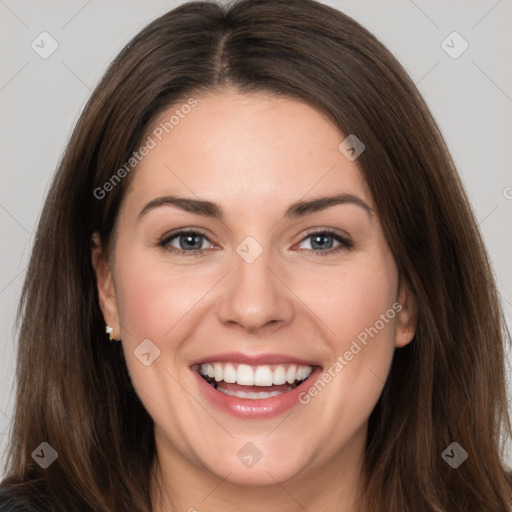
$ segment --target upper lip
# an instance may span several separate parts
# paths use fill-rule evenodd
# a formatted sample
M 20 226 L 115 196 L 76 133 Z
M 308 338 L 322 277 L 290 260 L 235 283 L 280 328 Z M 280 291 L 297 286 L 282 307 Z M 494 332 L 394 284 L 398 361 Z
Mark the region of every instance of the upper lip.
M 318 363 L 288 355 L 272 353 L 264 354 L 245 354 L 238 352 L 216 354 L 209 356 L 205 356 L 192 362 L 191 361 L 191 366 L 199 365 L 209 363 L 220 362 L 244 364 L 251 366 L 273 365 L 286 364 L 294 364 L 304 366 L 320 366 Z

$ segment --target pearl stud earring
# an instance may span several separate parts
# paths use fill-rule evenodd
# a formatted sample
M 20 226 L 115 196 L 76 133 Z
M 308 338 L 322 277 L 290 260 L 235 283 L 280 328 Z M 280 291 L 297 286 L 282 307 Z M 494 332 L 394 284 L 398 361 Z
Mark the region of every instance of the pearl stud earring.
M 112 335 L 113 329 L 113 328 L 107 325 L 106 324 L 105 331 L 109 336 L 109 340 L 112 341 L 113 339 Z

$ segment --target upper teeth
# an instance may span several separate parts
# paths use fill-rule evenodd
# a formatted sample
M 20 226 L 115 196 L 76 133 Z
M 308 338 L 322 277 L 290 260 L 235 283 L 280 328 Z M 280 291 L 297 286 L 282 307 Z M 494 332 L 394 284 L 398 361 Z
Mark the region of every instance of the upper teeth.
M 312 366 L 288 365 L 275 365 L 251 366 L 244 364 L 218 363 L 208 363 L 200 365 L 200 373 L 214 379 L 218 382 L 223 381 L 227 383 L 236 383 L 240 385 L 255 386 L 262 386 L 281 385 L 287 383 L 292 384 L 296 381 L 300 381 L 305 379 L 312 373 Z

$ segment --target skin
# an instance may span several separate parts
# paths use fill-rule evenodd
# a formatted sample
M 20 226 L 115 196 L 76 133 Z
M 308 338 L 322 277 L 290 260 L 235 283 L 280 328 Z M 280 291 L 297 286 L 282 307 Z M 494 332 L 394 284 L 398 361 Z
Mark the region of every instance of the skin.
M 138 394 L 154 421 L 158 460 L 153 473 L 154 510 L 238 511 L 274 511 L 319 510 L 355 511 L 368 418 L 383 389 L 395 348 L 404 346 L 413 339 L 416 323 L 416 302 L 406 282 L 399 279 L 396 265 L 386 242 L 374 203 L 357 166 L 337 150 L 345 136 L 319 112 L 300 101 L 263 94 L 242 94 L 230 89 L 198 98 L 198 105 L 140 162 L 120 208 L 114 250 L 108 259 L 98 241 L 92 255 L 103 313 L 115 339 L 121 338 L 129 372 Z M 241 420 L 218 410 L 202 395 L 189 365 L 201 357 L 227 352 L 251 354 L 279 353 L 314 361 L 325 369 L 350 348 L 352 341 L 398 301 L 403 307 L 307 405 L 298 405 L 278 417 L 262 420 Z M 225 212 L 222 220 L 200 216 L 167 204 L 138 215 L 149 201 L 169 194 L 215 201 Z M 339 204 L 298 218 L 282 218 L 287 207 L 294 202 L 336 194 L 350 193 L 364 201 L 374 213 L 354 204 Z M 161 237 L 181 227 L 203 231 L 203 255 L 177 255 L 157 244 Z M 328 227 L 351 239 L 354 247 L 332 253 L 312 245 L 311 228 L 316 233 Z M 132 352 L 146 338 L 160 348 L 160 356 L 149 366 L 142 365 Z M 256 260 L 248 264 L 235 250 L 248 235 L 254 238 L 264 250 Z M 257 465 L 247 469 L 237 457 L 237 452 L 249 441 L 263 454 Z M 173 115 L 176 104 L 157 119 L 154 126 Z M 335 250 L 341 244 L 335 238 L 327 240 Z M 179 250 L 179 236 L 168 243 Z

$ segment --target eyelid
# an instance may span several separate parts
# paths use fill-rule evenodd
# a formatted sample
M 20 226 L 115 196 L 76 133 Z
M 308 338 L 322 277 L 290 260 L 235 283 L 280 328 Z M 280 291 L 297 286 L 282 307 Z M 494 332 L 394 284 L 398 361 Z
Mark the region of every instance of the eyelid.
M 335 255 L 342 251 L 348 251 L 352 249 L 354 245 L 352 239 L 348 233 L 334 228 L 320 227 L 316 226 L 307 230 L 303 233 L 301 239 L 293 245 L 295 246 L 303 242 L 315 234 L 326 234 L 333 238 L 337 239 L 339 246 L 325 250 L 303 249 L 299 249 L 296 251 L 309 256 L 324 256 Z M 208 249 L 201 249 L 185 250 L 171 246 L 170 241 L 175 238 L 189 234 L 199 235 L 213 245 L 218 245 L 200 228 L 179 228 L 163 235 L 156 245 L 168 251 L 177 256 L 194 256 L 199 257 L 204 256 Z
M 316 255 L 326 255 L 333 254 L 343 249 L 348 250 L 352 249 L 354 245 L 353 241 L 350 235 L 344 231 L 332 228 L 322 227 L 315 227 L 307 230 L 299 241 L 294 245 L 298 245 L 308 239 L 311 235 L 318 234 L 326 234 L 338 240 L 340 244 L 337 248 L 333 248 L 329 250 L 321 251 L 317 251 L 310 249 L 300 249 L 300 251 L 312 252 Z
M 334 235 L 336 235 L 340 237 L 351 241 L 350 235 L 345 231 L 333 228 L 325 227 L 314 227 L 308 229 L 304 232 L 302 237 L 300 240 L 300 242 L 312 234 L 319 233 L 328 233 Z
M 157 243 L 158 246 L 167 247 L 171 240 L 188 234 L 200 235 L 206 240 L 213 245 L 217 245 L 201 228 L 179 228 L 166 233 L 161 237 L 160 237 Z M 205 250 L 193 250 L 189 251 L 182 251 L 189 253 L 200 252 L 204 252 Z M 175 250 L 179 252 L 180 249 L 173 248 L 169 250 Z
M 191 228 L 179 228 L 170 231 L 161 236 L 160 239 L 162 241 L 168 240 L 182 234 L 199 234 L 211 241 L 210 237 L 207 233 L 207 231 L 201 228 L 189 227 Z

